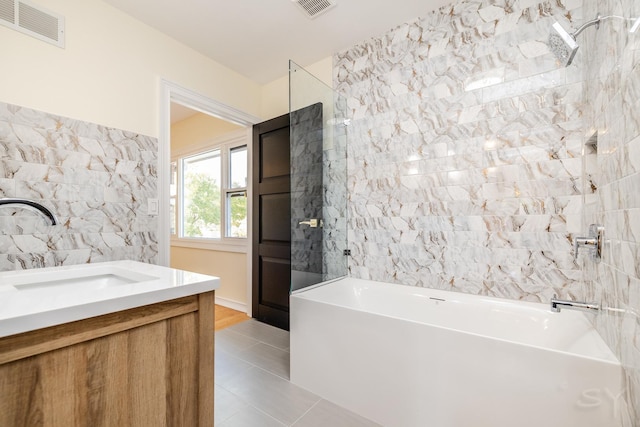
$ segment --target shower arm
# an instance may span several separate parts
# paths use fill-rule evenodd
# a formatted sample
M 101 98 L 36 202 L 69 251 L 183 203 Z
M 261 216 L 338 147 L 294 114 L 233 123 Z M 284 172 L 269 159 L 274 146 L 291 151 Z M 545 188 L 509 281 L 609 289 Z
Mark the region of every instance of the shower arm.
M 627 21 L 634 21 L 640 20 L 640 18 L 626 18 L 622 16 L 614 15 L 610 15 L 602 17 L 599 13 L 596 18 L 583 24 L 575 31 L 571 35 L 574 39 L 582 32 L 587 28 L 594 25 L 596 26 L 596 29 L 599 29 L 600 22 L 604 20 L 615 18 L 616 19 L 621 19 Z
M 596 29 L 599 29 L 600 21 L 603 19 L 599 14 L 596 18 L 583 24 L 575 31 L 570 35 L 575 39 L 582 32 L 587 28 L 594 25 L 596 26 Z

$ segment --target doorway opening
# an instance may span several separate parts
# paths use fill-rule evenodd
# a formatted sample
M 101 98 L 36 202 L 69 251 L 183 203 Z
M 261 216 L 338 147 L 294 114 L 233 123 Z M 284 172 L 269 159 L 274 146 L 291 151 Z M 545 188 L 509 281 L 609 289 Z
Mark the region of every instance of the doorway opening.
M 249 167 L 251 160 L 251 128 L 258 118 L 163 79 L 161 83 L 161 99 L 158 179 L 159 177 L 158 258 L 161 265 L 221 277 L 222 286 L 216 293 L 216 303 L 251 315 L 251 257 L 251 172 Z

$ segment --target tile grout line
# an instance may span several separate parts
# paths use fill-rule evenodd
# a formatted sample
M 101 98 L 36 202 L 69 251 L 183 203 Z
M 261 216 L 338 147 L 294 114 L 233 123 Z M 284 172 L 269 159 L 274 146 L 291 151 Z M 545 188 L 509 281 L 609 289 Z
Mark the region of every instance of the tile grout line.
M 229 327 L 224 329 L 226 329 L 230 331 L 229 332 L 248 338 L 255 340 L 269 346 L 283 351 L 290 352 L 289 350 L 290 346 L 286 349 L 277 346 L 267 342 L 261 340 L 254 337 L 255 336 L 248 335 L 244 333 L 233 330 L 229 330 L 230 329 L 234 327 L 232 326 Z
M 257 343 L 252 345 L 253 346 L 259 344 L 263 344 L 274 349 L 290 354 L 290 351 L 288 350 L 283 349 L 266 342 L 257 340 L 258 341 Z
M 318 396 L 319 397 L 317 401 L 306 411 L 289 426 L 291 427 L 295 427 L 296 424 L 314 408 L 322 401 L 322 398 Z
M 257 407 L 252 405 L 243 398 L 235 393 L 229 390 L 223 386 L 218 384 L 218 387 L 222 388 L 228 393 L 232 395 L 246 406 L 251 408 L 268 417 L 274 420 L 283 426 L 287 426 L 287 424 L 281 420 L 276 418 Z M 241 412 L 242 411 L 236 411 L 231 415 L 221 422 L 220 424 L 224 424 L 227 421 Z
M 229 357 L 231 357 L 237 360 L 245 363 L 251 366 L 259 369 L 265 372 L 273 375 L 277 377 L 285 380 L 291 382 L 289 378 L 284 377 L 277 373 L 269 370 L 250 361 L 238 356 L 237 354 L 233 354 L 228 351 L 222 350 L 220 351 L 224 352 Z M 252 345 L 246 349 L 241 351 L 245 351 L 255 346 L 260 342 Z M 289 367 L 289 376 L 290 378 L 290 365 Z M 286 352 L 290 357 L 290 352 Z M 274 349 L 275 347 L 270 346 Z M 285 350 L 280 350 L 283 351 Z
M 253 407 L 241 397 L 219 384 L 215 384 L 220 388 L 221 388 L 226 392 L 230 394 L 235 398 L 237 399 L 245 405 L 251 407 Z M 223 424 L 241 411 L 237 410 L 232 414 L 227 417 L 218 424 Z M 214 399 L 214 415 L 215 413 L 215 397 Z
M 243 398 L 232 391 L 227 389 L 224 385 L 216 384 L 216 385 L 224 390 L 228 393 L 232 395 L 240 401 L 247 406 L 264 414 L 275 420 L 281 424 L 285 426 L 292 426 L 296 423 L 302 418 L 312 409 L 319 404 L 322 399 L 321 397 L 309 392 L 310 393 L 317 397 L 317 400 L 299 417 L 291 424 L 279 419 L 269 414 L 257 407 L 251 404 Z M 251 367 L 259 370 L 267 374 L 272 375 L 289 383 L 289 384 L 308 392 L 309 391 L 296 385 L 292 383 L 287 379 L 280 376 L 265 369 L 247 362 Z M 236 412 L 225 420 L 226 421 L 239 413 L 240 412 Z
M 272 344 L 261 341 L 257 341 L 257 342 L 250 345 L 249 347 L 244 348 L 243 349 L 238 351 L 244 351 L 258 344 L 263 344 L 274 349 L 290 354 L 290 351 L 273 345 Z M 229 353 L 229 351 L 225 351 L 228 353 Z
M 251 345 L 250 346 L 239 351 L 238 353 L 241 353 L 247 351 L 252 348 L 261 343 L 271 348 L 282 352 L 288 354 L 289 362 L 289 378 L 284 377 L 277 373 L 257 365 L 248 360 L 241 357 L 237 354 L 232 354 L 228 351 L 224 351 L 231 357 L 233 357 L 252 366 L 290 382 L 290 351 L 281 348 L 260 340 L 260 339 L 234 331 L 228 331 L 251 339 L 257 342 Z M 232 328 L 236 325 L 232 325 L 232 326 L 226 329 Z
M 246 405 L 276 421 L 286 426 L 292 427 L 297 423 L 322 401 L 322 398 L 312 393 L 317 399 L 312 405 L 291 424 L 285 422 L 272 416 L 247 402 L 239 396 L 228 390 L 222 385 L 218 384 L 218 386 L 230 393 Z M 255 364 L 235 354 L 232 354 L 227 351 L 226 352 L 228 356 L 245 363 L 265 373 L 285 381 L 291 385 L 308 392 L 309 391 L 292 383 L 290 379 L 290 365 L 289 368 L 289 378 L 285 378 L 278 374 Z M 232 330 L 234 324 L 226 329 L 233 333 L 256 341 L 258 341 L 240 352 L 244 352 L 260 343 L 279 351 L 283 352 L 289 355 L 289 363 L 290 361 L 290 350 L 286 350 L 266 342 L 254 336 Z
M 295 387 L 307 392 L 314 396 L 317 400 L 303 413 L 294 421 L 290 424 L 286 421 L 281 420 L 269 414 L 257 407 L 252 405 L 239 396 L 227 389 L 224 385 L 218 384 L 217 385 L 232 395 L 245 405 L 285 426 L 294 427 L 300 423 L 302 419 L 306 416 L 325 399 L 291 382 L 290 375 L 290 363 L 289 366 L 289 378 L 286 378 L 270 370 L 229 352 L 222 350 L 227 356 L 236 360 L 247 364 L 250 369 L 256 369 L 265 374 L 269 374 L 278 379 L 280 379 Z M 289 354 L 289 364 L 290 362 L 290 350 L 285 350 L 253 336 L 231 330 L 229 332 L 236 334 L 257 342 L 241 352 L 244 352 L 260 343 L 264 344 L 273 349 L 281 351 Z M 343 407 L 342 409 L 361 417 L 361 415 L 352 412 Z M 373 422 L 367 418 L 366 421 Z
M 276 377 L 284 380 L 292 384 L 292 385 L 296 385 L 292 383 L 291 382 L 289 378 L 282 377 L 281 375 L 280 375 L 267 369 L 257 365 L 251 362 L 241 358 L 235 356 L 231 356 L 241 361 L 246 363 L 251 366 L 251 367 L 256 368 L 264 372 L 272 375 Z
M 282 425 L 283 426 L 287 426 L 287 423 L 286 423 L 281 420 L 274 417 L 267 413 L 256 407 L 255 406 L 249 405 L 251 407 L 257 411 L 259 412 Z

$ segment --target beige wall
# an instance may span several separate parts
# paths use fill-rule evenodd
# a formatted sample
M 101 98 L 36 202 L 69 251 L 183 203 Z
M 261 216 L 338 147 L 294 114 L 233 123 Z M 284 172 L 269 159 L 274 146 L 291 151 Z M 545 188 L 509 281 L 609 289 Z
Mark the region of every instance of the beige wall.
M 197 113 L 188 118 L 175 123 L 171 125 L 170 140 L 171 138 L 171 151 L 172 155 L 178 150 L 187 150 L 191 146 L 203 143 L 230 132 L 236 131 L 244 127 L 201 113 Z
M 173 242 L 170 249 L 170 267 L 221 277 L 221 286 L 216 292 L 216 297 L 242 304 L 248 304 L 247 289 L 248 280 L 247 261 L 247 253 L 228 252 L 217 250 L 197 249 L 177 246 Z M 198 113 L 188 118 L 171 125 L 171 152 L 173 156 L 176 151 L 188 151 L 190 147 L 201 145 L 211 140 L 232 132 L 236 132 L 244 127 L 201 113 Z
M 49 0 L 41 3 L 51 11 L 64 15 L 66 24 L 66 48 L 62 49 L 0 25 L 3 65 L 0 69 L 0 101 L 28 107 L 64 116 L 157 137 L 159 133 L 159 81 L 163 78 L 247 113 L 259 116 L 261 105 L 261 88 L 258 84 L 211 60 L 99 0 Z
M 0 39 L 2 43 L 2 63 L 11 65 L 0 67 L 0 101 L 23 106 L 67 117 L 136 132 L 155 137 L 159 136 L 159 81 L 163 78 L 220 102 L 266 120 L 288 112 L 288 75 L 262 86 L 189 48 L 99 0 L 49 0 L 42 6 L 65 17 L 66 47 L 62 49 L 0 25 Z M 328 85 L 332 82 L 332 57 L 304 67 Z
M 199 273 L 217 276 L 221 278 L 221 286 L 216 292 L 216 299 L 220 298 L 249 306 L 250 302 L 247 297 L 248 270 L 247 269 L 247 255 L 243 253 L 237 253 L 178 247 L 172 246 L 171 250 L 170 267 L 175 268 L 192 271 Z

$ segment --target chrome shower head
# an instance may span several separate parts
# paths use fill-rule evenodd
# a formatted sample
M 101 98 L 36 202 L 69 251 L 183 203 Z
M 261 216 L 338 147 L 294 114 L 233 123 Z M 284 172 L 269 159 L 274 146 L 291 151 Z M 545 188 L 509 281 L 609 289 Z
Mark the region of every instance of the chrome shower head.
M 561 63 L 565 67 L 571 64 L 577 51 L 579 46 L 575 39 L 575 37 L 564 29 L 557 21 L 552 25 L 552 30 L 549 36 L 548 45 L 551 51 Z
M 629 32 L 634 33 L 640 29 L 640 17 L 632 18 L 628 18 L 616 15 L 602 16 L 599 13 L 596 18 L 585 23 L 572 33 L 567 32 L 558 22 L 554 22 L 548 41 L 548 45 L 551 51 L 557 58 L 563 66 L 567 66 L 571 64 L 579 46 L 576 40 L 577 36 L 588 27 L 595 26 L 598 30 L 601 21 L 611 19 L 615 19 L 632 22 Z

